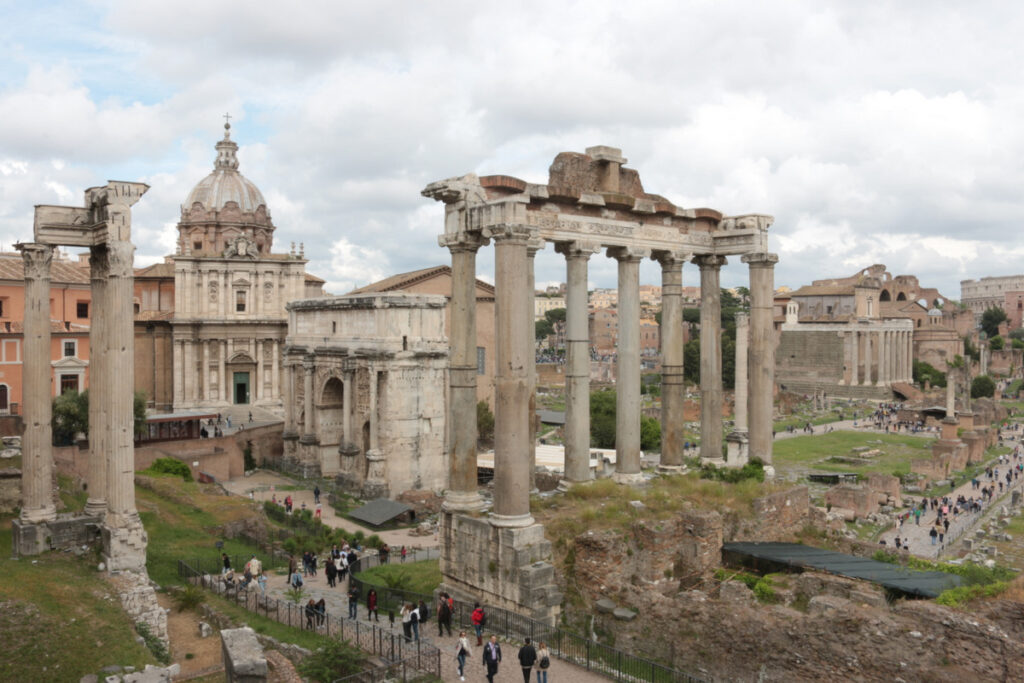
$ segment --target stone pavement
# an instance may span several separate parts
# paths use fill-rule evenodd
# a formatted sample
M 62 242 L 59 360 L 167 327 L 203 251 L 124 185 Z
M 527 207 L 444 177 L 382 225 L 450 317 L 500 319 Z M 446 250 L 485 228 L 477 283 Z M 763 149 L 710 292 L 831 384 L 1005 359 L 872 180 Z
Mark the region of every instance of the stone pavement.
M 1010 488 L 1004 488 L 1002 494 L 997 492 L 979 513 L 961 513 L 955 517 L 950 517 L 951 524 L 943 544 L 932 546 L 929 533 L 936 520 L 936 512 L 929 509 L 923 514 L 919 525 L 914 522 L 913 517 L 907 520 L 899 530 L 894 527 L 887 530 L 879 536 L 879 540 L 886 540 L 886 548 L 893 549 L 897 532 L 901 538 L 909 539 L 909 548 L 911 553 L 917 556 L 930 559 L 937 559 L 957 542 L 971 532 L 992 509 L 1009 502 L 1012 491 L 1024 489 L 1024 476 L 1015 480 Z M 980 485 L 978 489 L 973 488 L 970 479 L 947 495 L 952 501 L 962 494 L 965 498 L 979 498 L 981 486 L 996 486 L 996 479 L 988 480 L 983 473 L 979 476 Z M 997 468 L 1002 477 L 1011 466 L 1009 463 L 1000 465 L 997 457 L 985 465 Z M 1004 438 L 1004 444 L 1011 448 L 1021 442 L 1021 436 L 1014 437 Z M 905 501 L 912 497 L 904 496 Z M 915 496 L 914 501 L 921 500 Z
M 338 581 L 335 588 L 329 587 L 322 567 L 318 564 L 317 576 L 304 577 L 305 601 L 325 599 L 327 614 L 336 617 L 348 617 L 348 580 Z M 435 646 L 441 651 L 442 679 L 446 681 L 458 681 L 457 662 L 454 656 L 458 633 L 458 629 L 453 629 L 453 636 L 438 637 L 436 615 L 432 613 L 428 623 L 419 625 L 421 642 Z M 560 683 L 595 683 L 607 679 L 586 669 L 552 657 L 549 678 Z M 522 670 L 518 665 L 517 656 L 519 645 L 505 642 L 498 638 L 502 646 L 503 661 L 495 680 L 504 683 L 515 683 L 522 680 Z M 468 634 L 472 652 L 466 663 L 465 677 L 471 681 L 486 680 L 481 648 L 476 646 L 475 637 L 471 630 Z M 391 626 L 387 613 L 379 613 L 379 621 L 372 622 L 367 619 L 365 595 L 361 595 L 357 612 L 358 621 L 366 626 L 375 625 L 397 634 L 403 633 L 399 614 L 395 614 L 395 624 Z M 268 572 L 267 595 L 286 602 L 287 577 Z M 490 636 L 485 630 L 485 639 Z

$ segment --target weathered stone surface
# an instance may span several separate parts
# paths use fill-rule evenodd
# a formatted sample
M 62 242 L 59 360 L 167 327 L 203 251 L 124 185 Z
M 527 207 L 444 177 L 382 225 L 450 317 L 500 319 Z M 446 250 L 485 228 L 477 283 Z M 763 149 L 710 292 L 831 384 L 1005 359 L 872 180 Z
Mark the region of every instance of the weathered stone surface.
M 616 609 L 616 604 L 611 600 L 607 598 L 601 598 L 595 604 L 596 612 L 610 614 Z
M 255 683 L 259 681 L 265 681 L 268 673 L 268 667 L 266 658 L 263 653 L 263 649 L 258 640 L 255 633 L 251 628 L 226 629 L 221 631 L 223 660 L 225 669 L 227 683 Z
M 433 491 L 429 490 L 406 490 L 397 496 L 396 500 L 412 507 L 415 512 L 417 517 L 421 517 L 436 514 L 441 510 L 443 499 Z
M 752 591 L 742 581 L 725 581 L 720 588 L 720 598 L 723 602 L 747 604 L 753 602 L 754 597 Z
M 198 628 L 199 630 L 199 636 L 202 638 L 210 637 L 213 633 L 213 629 L 208 623 L 204 622 L 199 622 Z
M 621 607 L 614 609 L 612 613 L 615 619 L 622 621 L 631 621 L 636 618 L 637 614 L 636 612 L 627 608 Z
M 821 595 L 810 598 L 808 605 L 808 613 L 814 615 L 828 614 L 834 611 L 844 610 L 850 606 L 849 600 L 832 595 Z

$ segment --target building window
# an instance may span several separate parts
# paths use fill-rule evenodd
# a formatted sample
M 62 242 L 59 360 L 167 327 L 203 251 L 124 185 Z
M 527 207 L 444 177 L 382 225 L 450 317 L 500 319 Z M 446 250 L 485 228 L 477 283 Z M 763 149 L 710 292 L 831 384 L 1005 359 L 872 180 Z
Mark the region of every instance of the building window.
M 483 347 L 477 347 L 477 374 L 482 375 L 486 374 L 486 349 Z
M 85 301 L 78 301 L 76 308 L 76 314 L 79 319 L 87 319 L 89 316 L 89 302 Z
M 60 393 L 63 394 L 70 391 L 79 392 L 79 384 L 78 382 L 79 376 L 74 374 L 62 374 L 60 377 Z
M 0 299 L 0 318 L 4 317 L 5 315 L 5 305 L 6 299 Z
M 139 314 L 141 309 L 141 307 L 139 303 L 134 303 L 133 305 L 133 309 L 135 314 Z
M 201 251 L 202 249 L 203 243 L 200 241 L 194 241 L 193 244 L 193 249 L 197 251 Z
M 70 341 L 64 341 L 63 348 L 63 357 L 76 357 L 76 341 L 72 340 Z
M 246 312 L 246 292 L 242 290 L 236 291 L 236 312 Z

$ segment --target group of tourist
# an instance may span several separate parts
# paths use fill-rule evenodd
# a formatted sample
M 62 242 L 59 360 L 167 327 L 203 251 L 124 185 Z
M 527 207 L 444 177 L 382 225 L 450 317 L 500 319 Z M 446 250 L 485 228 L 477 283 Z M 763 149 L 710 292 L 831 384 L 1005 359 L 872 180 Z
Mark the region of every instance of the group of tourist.
M 551 660 L 551 654 L 546 644 L 542 640 L 535 648 L 530 637 L 526 637 L 524 644 L 518 651 L 518 658 L 525 683 L 530 683 L 531 673 L 535 672 L 537 683 L 547 683 L 548 679 L 547 675 Z M 485 674 L 489 683 L 493 683 L 494 678 L 497 674 L 502 657 L 501 648 L 496 636 L 492 635 L 487 644 L 482 646 L 483 650 L 482 662 L 485 669 Z M 456 657 L 459 663 L 458 673 L 461 681 L 465 681 L 464 672 L 464 666 L 466 658 L 471 655 L 468 642 L 465 636 L 465 632 L 461 632 L 459 641 L 456 646 Z
M 254 583 L 259 587 L 264 596 L 266 592 L 267 578 L 263 571 L 262 563 L 254 553 L 245 564 L 241 581 L 237 580 L 229 557 L 226 553 L 222 553 L 222 579 L 226 587 L 232 588 L 237 587 L 244 590 Z

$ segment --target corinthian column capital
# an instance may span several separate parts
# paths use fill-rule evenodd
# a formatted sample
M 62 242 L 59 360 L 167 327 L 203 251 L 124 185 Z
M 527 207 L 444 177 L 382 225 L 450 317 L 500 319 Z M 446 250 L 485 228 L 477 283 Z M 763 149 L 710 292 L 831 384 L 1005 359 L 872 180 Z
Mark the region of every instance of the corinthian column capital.
M 778 262 L 779 258 L 777 254 L 771 253 L 753 253 L 741 256 L 741 261 L 752 268 L 759 267 L 773 267 Z
M 118 240 L 108 243 L 107 248 L 108 271 L 110 276 L 115 277 L 132 277 L 134 272 L 133 269 L 133 258 L 135 247 L 131 242 Z
M 24 276 L 26 280 L 49 279 L 53 253 L 53 248 L 48 245 L 33 243 L 19 243 L 14 246 L 22 254 L 24 265 Z
M 699 254 L 692 257 L 692 262 L 703 270 L 713 269 L 716 270 L 727 264 L 727 260 L 725 256 L 714 254 Z

